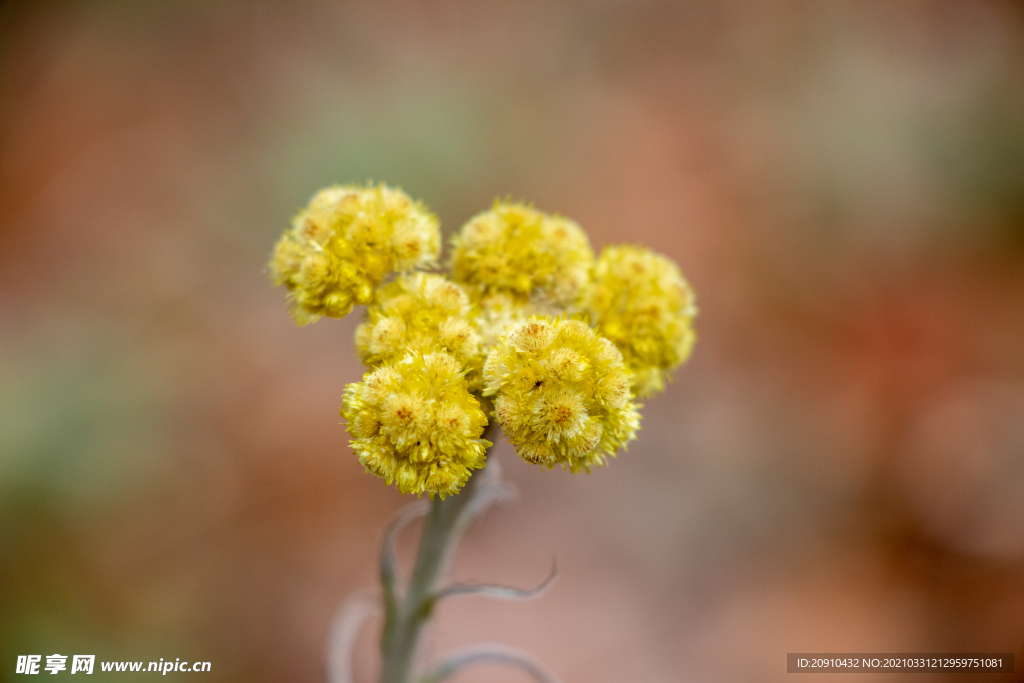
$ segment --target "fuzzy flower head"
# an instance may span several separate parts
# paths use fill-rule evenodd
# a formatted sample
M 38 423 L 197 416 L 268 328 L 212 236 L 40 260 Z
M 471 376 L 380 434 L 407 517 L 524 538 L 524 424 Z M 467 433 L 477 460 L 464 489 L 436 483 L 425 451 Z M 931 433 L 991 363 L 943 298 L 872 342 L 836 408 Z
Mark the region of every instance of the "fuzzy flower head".
M 615 246 L 604 249 L 596 264 L 593 283 L 585 296 L 584 306 L 599 334 L 612 341 L 622 353 L 626 365 L 633 374 L 633 391 L 638 397 L 645 398 L 663 390 L 671 372 L 688 358 L 696 338 L 692 322 L 697 312 L 694 293 L 676 265 L 666 257 L 636 246 Z
M 468 373 L 470 384 L 475 387 L 479 385 L 483 360 L 479 337 L 470 314 L 471 307 L 469 299 L 463 288 L 440 275 L 421 273 L 413 273 L 401 276 L 378 290 L 374 303 L 368 307 L 366 318 L 356 331 L 356 347 L 362 361 L 370 367 L 400 360 L 411 350 L 426 354 L 442 350 L 454 357 Z
M 306 207 L 293 219 L 291 227 L 276 244 L 270 264 L 270 274 L 276 284 L 287 286 L 292 304 L 292 311 L 299 325 L 313 322 L 321 315 L 344 317 L 357 304 L 366 305 L 373 300 L 375 287 L 392 271 L 402 272 L 435 264 L 440 248 L 440 234 L 438 219 L 420 203 L 412 200 L 404 192 L 383 185 L 371 186 L 346 185 L 329 187 L 317 193 Z
M 484 367 L 485 395 L 494 395 L 495 416 L 518 454 L 526 461 L 551 467 L 561 464 L 575 473 L 605 464 L 605 459 L 634 438 L 639 425 L 639 416 L 630 391 L 630 374 L 623 364 L 621 354 L 611 342 L 598 336 L 589 326 L 579 320 L 533 316 L 509 325 L 498 344 L 489 355 Z
M 349 384 L 345 389 L 341 413 L 347 420 L 353 449 L 366 470 L 396 485 L 401 493 L 448 496 L 457 493 L 465 485 L 473 470 L 483 467 L 490 442 L 479 438 L 487 422 L 478 400 L 469 392 L 459 361 L 445 353 L 422 354 L 413 351 L 396 363 L 387 363 L 365 375 L 362 382 Z
M 522 204 L 496 201 L 492 209 L 473 217 L 452 240 L 453 251 L 451 261 L 453 279 L 467 287 L 473 299 L 485 312 L 491 308 L 498 309 L 497 322 L 504 322 L 523 313 L 548 310 L 561 311 L 575 304 L 588 281 L 594 255 L 585 234 L 576 223 L 564 217 L 549 215 Z

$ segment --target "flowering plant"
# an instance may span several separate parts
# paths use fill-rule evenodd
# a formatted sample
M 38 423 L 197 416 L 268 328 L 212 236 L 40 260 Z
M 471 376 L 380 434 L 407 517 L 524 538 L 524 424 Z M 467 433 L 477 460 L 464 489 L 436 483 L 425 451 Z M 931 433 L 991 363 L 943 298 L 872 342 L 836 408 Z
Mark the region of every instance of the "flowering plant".
M 583 230 L 574 221 L 504 200 L 469 220 L 453 238 L 447 275 L 436 273 L 441 243 L 439 221 L 423 204 L 386 185 L 344 185 L 320 190 L 276 244 L 269 268 L 274 282 L 287 288 L 293 316 L 301 326 L 324 316 L 344 317 L 358 304 L 367 307 L 354 344 L 368 370 L 361 381 L 345 387 L 342 409 L 354 451 L 364 468 L 404 494 L 426 494 L 431 504 L 418 504 L 399 514 L 385 535 L 380 567 L 384 620 L 381 683 L 438 682 L 473 663 L 488 661 L 519 667 L 541 682 L 555 680 L 525 653 L 498 646 L 480 646 L 450 655 L 422 674 L 415 665 L 419 636 L 437 601 L 452 594 L 479 594 L 516 600 L 536 596 L 555 576 L 531 591 L 476 584 L 438 587 L 463 531 L 489 504 L 508 495 L 495 463 L 487 464 L 488 440 L 498 426 L 525 462 L 576 473 L 603 466 L 637 436 L 640 419 L 638 400 L 663 391 L 671 372 L 686 360 L 694 343 L 695 296 L 675 263 L 638 246 L 607 247 L 596 259 Z M 379 606 L 358 595 L 343 606 L 332 630 L 327 671 L 331 682 L 350 681 L 349 653 L 360 623 Z M 402 583 L 392 547 L 401 526 L 427 515 L 412 576 Z

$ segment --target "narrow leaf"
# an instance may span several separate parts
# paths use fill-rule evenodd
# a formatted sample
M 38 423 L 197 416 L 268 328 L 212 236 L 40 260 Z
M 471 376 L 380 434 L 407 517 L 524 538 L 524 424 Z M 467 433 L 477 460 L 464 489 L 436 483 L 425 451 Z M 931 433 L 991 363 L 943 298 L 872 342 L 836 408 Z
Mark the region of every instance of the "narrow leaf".
M 381 609 L 376 591 L 364 591 L 350 596 L 342 603 L 330 626 L 326 650 L 326 676 L 328 683 L 353 683 L 352 666 L 352 650 L 356 639 L 362 626 L 367 619 L 380 613 Z
M 408 524 L 416 519 L 425 515 L 429 510 L 429 502 L 421 501 L 405 507 L 396 514 L 386 530 L 383 541 L 380 558 L 380 574 L 386 612 L 390 614 L 397 603 L 401 578 L 395 548 L 398 533 Z
M 493 584 L 459 583 L 448 586 L 436 592 L 432 598 L 435 602 L 444 598 L 457 595 L 476 595 L 506 600 L 528 600 L 538 597 L 552 585 L 557 576 L 557 564 L 553 562 L 551 572 L 539 585 L 531 589 L 521 589 Z
M 538 683 L 559 683 L 559 679 L 547 671 L 527 653 L 518 649 L 498 644 L 481 644 L 451 653 L 432 668 L 426 675 L 419 679 L 418 683 L 439 683 L 466 667 L 476 664 L 493 664 L 521 669 Z

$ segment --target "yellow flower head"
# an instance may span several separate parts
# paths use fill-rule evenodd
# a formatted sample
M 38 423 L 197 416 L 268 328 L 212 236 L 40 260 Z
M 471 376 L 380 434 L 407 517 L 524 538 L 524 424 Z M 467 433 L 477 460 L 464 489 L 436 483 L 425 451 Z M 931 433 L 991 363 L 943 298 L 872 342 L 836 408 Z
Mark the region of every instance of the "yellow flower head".
M 697 312 L 694 293 L 676 265 L 666 257 L 636 246 L 606 247 L 597 261 L 593 283 L 586 294 L 583 306 L 599 333 L 613 342 L 623 355 L 626 365 L 633 374 L 633 391 L 641 399 L 664 390 L 671 371 L 683 363 L 689 355 L 696 338 L 692 322 Z
M 470 317 L 471 308 L 469 298 L 461 287 L 440 275 L 421 273 L 414 273 L 401 276 L 378 290 L 375 301 L 367 310 L 367 316 L 356 331 L 356 346 L 362 362 L 372 367 L 382 363 L 398 361 L 411 351 L 427 354 L 436 351 L 444 351 L 455 357 L 469 374 L 468 379 L 473 387 L 479 386 L 483 360 L 479 336 Z
M 467 287 L 474 302 L 484 310 L 483 325 L 487 327 L 487 309 L 498 310 L 498 323 L 531 312 L 561 311 L 576 303 L 589 278 L 594 256 L 586 236 L 576 223 L 564 217 L 549 215 L 522 204 L 496 201 L 492 209 L 473 217 L 452 240 L 452 278 Z M 496 324 L 490 332 L 494 337 L 501 328 Z
M 460 490 L 475 469 L 483 467 L 490 442 L 479 438 L 488 422 L 478 400 L 469 392 L 460 362 L 450 355 L 442 352 L 426 354 L 411 352 L 398 362 L 386 363 L 365 375 L 363 381 L 346 385 L 341 413 L 347 420 L 352 446 L 366 470 L 396 485 L 401 493 L 439 495 L 443 498 Z
M 496 395 L 494 403 L 495 416 L 519 455 L 526 461 L 551 467 L 559 463 L 574 472 L 605 464 L 605 459 L 634 438 L 639 425 L 639 416 L 630 391 L 630 375 L 623 364 L 621 354 L 611 342 L 600 337 L 582 321 L 533 316 L 509 325 L 499 343 L 489 355 L 484 367 L 485 395 Z
M 321 315 L 340 317 L 347 315 L 355 304 L 368 304 L 373 300 L 375 287 L 391 272 L 400 272 L 433 265 L 440 251 L 439 221 L 419 202 L 415 202 L 403 192 L 383 185 L 375 186 L 346 185 L 329 187 L 317 193 L 306 208 L 293 219 L 291 228 L 278 240 L 270 264 L 270 272 L 275 284 L 286 286 L 290 293 L 293 314 L 300 325 L 313 322 Z

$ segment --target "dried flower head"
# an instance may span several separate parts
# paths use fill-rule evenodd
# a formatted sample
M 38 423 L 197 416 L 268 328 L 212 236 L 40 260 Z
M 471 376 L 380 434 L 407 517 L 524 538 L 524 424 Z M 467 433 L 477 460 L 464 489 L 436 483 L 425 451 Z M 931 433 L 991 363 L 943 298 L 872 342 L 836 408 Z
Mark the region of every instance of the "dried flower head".
M 576 223 L 564 217 L 549 215 L 523 204 L 496 201 L 493 207 L 471 219 L 452 240 L 453 251 L 451 261 L 453 279 L 467 287 L 473 300 L 485 313 L 481 321 L 484 335 L 495 338 L 505 322 L 528 313 L 561 311 L 575 304 L 588 281 L 594 255 L 585 234 Z M 495 321 L 488 325 L 488 311 L 499 311 Z
M 270 265 L 270 272 L 275 284 L 286 286 L 290 293 L 293 314 L 299 324 L 313 322 L 321 315 L 340 317 L 347 315 L 355 304 L 369 304 L 373 300 L 375 287 L 392 271 L 402 272 L 434 264 L 441 248 L 438 219 L 420 203 L 412 200 L 405 193 L 382 184 L 377 186 L 350 185 L 329 187 L 317 193 L 306 208 L 293 219 L 291 228 L 278 240 Z
M 487 420 L 478 400 L 468 389 L 461 363 L 449 354 L 441 352 L 426 354 L 411 352 L 398 362 L 386 363 L 366 374 L 363 381 L 346 386 L 341 414 L 346 418 L 353 448 L 366 470 L 396 485 L 401 493 L 439 495 L 443 498 L 459 491 L 469 478 L 472 470 L 483 467 L 490 442 L 480 438 Z
M 519 455 L 529 462 L 552 467 L 559 463 L 575 472 L 604 464 L 606 458 L 635 437 L 639 424 L 639 416 L 630 391 L 630 375 L 623 364 L 621 354 L 611 342 L 600 337 L 582 321 L 533 316 L 509 325 L 499 343 L 489 355 L 484 367 L 485 395 L 495 395 L 494 406 L 495 416 Z
M 633 374 L 633 391 L 641 399 L 663 390 L 672 370 L 688 359 L 696 337 L 693 327 L 693 320 L 697 312 L 694 293 L 676 265 L 669 259 L 643 248 L 632 246 L 615 246 L 604 249 L 595 266 L 593 283 L 587 292 L 583 306 L 599 333 L 613 342 L 622 353 L 626 365 Z
M 468 373 L 467 379 L 473 387 L 480 387 L 483 358 L 479 337 L 470 314 L 471 307 L 469 298 L 461 287 L 439 274 L 413 273 L 401 276 L 378 290 L 375 301 L 367 310 L 366 318 L 356 331 L 356 347 L 362 361 L 371 367 L 399 360 L 412 350 L 427 354 L 436 351 L 443 351 L 455 357 Z
M 370 368 L 361 382 L 346 386 L 342 408 L 353 447 L 364 467 L 405 493 L 447 496 L 458 492 L 485 461 L 490 442 L 481 438 L 490 412 L 525 461 L 578 472 L 599 466 L 636 436 L 640 421 L 635 400 L 663 390 L 670 372 L 688 358 L 693 342 L 694 294 L 673 262 L 638 246 L 609 247 L 596 262 L 585 234 L 574 221 L 503 200 L 471 219 L 452 240 L 451 277 L 412 271 L 435 265 L 440 248 L 439 224 L 434 214 L 399 190 L 382 185 L 345 185 L 322 189 L 298 215 L 276 245 L 269 269 L 276 284 L 287 286 L 295 320 L 304 325 L 323 315 L 342 318 L 357 304 L 369 306 L 355 337 L 359 356 Z

